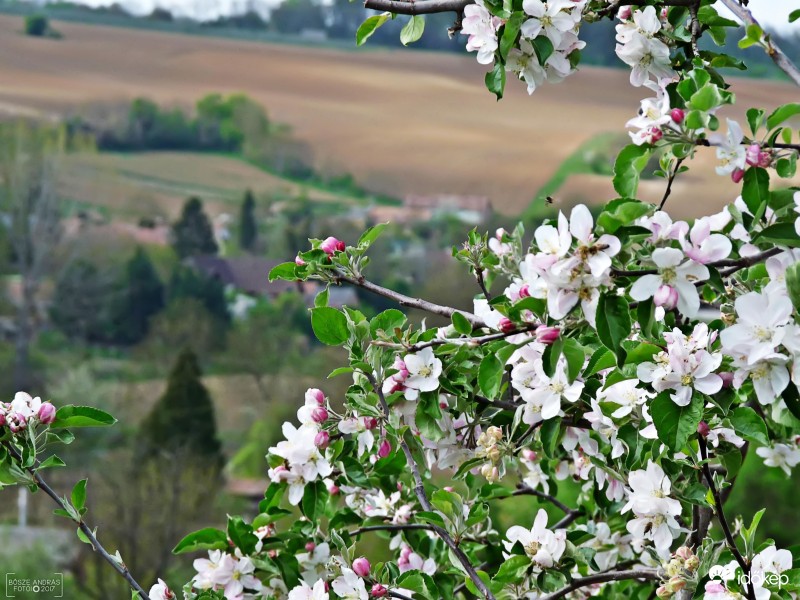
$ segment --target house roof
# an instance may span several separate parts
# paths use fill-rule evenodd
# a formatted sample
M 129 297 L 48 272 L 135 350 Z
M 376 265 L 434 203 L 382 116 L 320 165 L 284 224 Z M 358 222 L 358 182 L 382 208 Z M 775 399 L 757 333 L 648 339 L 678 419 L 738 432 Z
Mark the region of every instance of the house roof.
M 218 279 L 225 285 L 230 285 L 243 292 L 254 295 L 275 297 L 285 292 L 297 289 L 296 283 L 282 280 L 270 281 L 268 276 L 271 269 L 282 262 L 255 256 L 243 256 L 226 258 L 212 255 L 206 255 L 189 258 L 190 264 L 205 274 Z

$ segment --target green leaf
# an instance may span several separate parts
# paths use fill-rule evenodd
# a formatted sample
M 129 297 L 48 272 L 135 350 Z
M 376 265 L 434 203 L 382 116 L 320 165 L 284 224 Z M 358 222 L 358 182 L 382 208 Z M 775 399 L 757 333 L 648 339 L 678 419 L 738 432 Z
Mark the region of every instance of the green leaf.
M 400 41 L 404 46 L 414 42 L 420 39 L 424 31 L 425 25 L 425 17 L 421 15 L 413 15 L 402 29 L 400 35 Z
M 71 495 L 71 500 L 72 504 L 79 513 L 85 507 L 87 479 L 82 479 L 74 485 Z
M 796 9 L 798 10 L 794 10 L 789 14 L 788 21 L 790 23 L 792 23 L 799 19 L 800 19 L 800 9 Z
M 509 19 L 505 23 L 499 46 L 500 55 L 504 61 L 508 54 L 509 50 L 515 46 L 521 25 L 527 16 L 525 13 L 521 12 L 514 12 Z
M 742 197 L 749 210 L 754 216 L 758 216 L 759 210 L 763 203 L 764 207 L 769 197 L 769 174 L 765 169 L 757 167 L 753 167 L 746 170 L 743 181 L 742 193 Z
M 188 535 L 181 540 L 172 551 L 175 554 L 182 554 L 203 550 L 228 549 L 228 537 L 226 532 L 213 528 L 205 528 Z
M 617 355 L 617 364 L 620 368 L 625 363 L 626 352 L 621 343 L 630 335 L 632 327 L 628 302 L 622 297 L 615 294 L 604 294 L 600 296 L 597 308 L 598 317 L 596 322 L 598 336 L 603 345 Z
M 48 468 L 57 467 L 61 467 L 66 466 L 62 459 L 55 455 L 48 456 L 48 458 L 41 462 L 37 468 L 37 471 Z
M 532 40 L 529 40 L 534 47 L 540 65 L 545 66 L 548 59 L 553 53 L 555 49 L 551 40 L 547 36 L 541 35 Z
M 360 25 L 356 33 L 356 41 L 358 46 L 363 45 L 369 37 L 393 15 L 389 12 L 384 12 L 379 15 L 375 15 L 368 18 Z
M 337 346 L 341 345 L 347 341 L 349 337 L 349 331 L 347 325 L 347 318 L 342 312 L 334 308 L 328 307 L 319 307 L 311 310 L 312 315 L 311 318 L 312 328 L 319 341 L 326 345 Z
M 613 182 L 614 188 L 622 197 L 633 198 L 636 196 L 640 174 L 646 165 L 653 151 L 651 147 L 647 146 L 638 146 L 634 144 L 630 144 L 623 148 L 617 156 L 614 167 L 614 175 Z
M 800 246 L 800 238 L 798 236 L 793 223 L 776 223 L 765 228 L 753 235 L 753 242 L 760 242 L 767 241 L 776 245 L 794 247 Z
M 648 213 L 652 209 L 652 205 L 647 204 L 637 200 L 619 199 L 608 203 L 603 211 L 598 215 L 597 224 L 602 227 L 607 233 L 614 233 L 621 227 L 632 224 L 640 217 Z
M 788 295 L 796 310 L 800 311 L 800 262 L 796 262 L 787 268 L 785 274 L 785 280 L 788 292 Z
M 500 389 L 504 372 L 504 366 L 493 353 L 484 357 L 480 364 L 478 376 L 478 383 L 483 394 L 490 399 L 495 399 Z
M 495 65 L 492 71 L 485 74 L 485 83 L 488 90 L 494 94 L 499 101 L 503 96 L 506 80 L 506 74 L 504 66 L 498 62 Z
M 280 279 L 281 280 L 296 281 L 298 278 L 296 271 L 297 265 L 293 262 L 286 262 L 278 265 L 271 269 L 268 276 L 270 282 Z
M 790 103 L 777 108 L 767 119 L 767 128 L 772 129 L 794 116 L 800 114 L 800 103 Z
M 229 516 L 227 530 L 228 536 L 233 543 L 241 550 L 244 555 L 248 555 L 254 552 L 259 538 L 254 534 L 252 526 L 244 522 L 240 516 Z
M 544 421 L 540 428 L 540 437 L 545 455 L 550 458 L 555 457 L 560 431 L 560 419 L 554 419 L 556 418 Z
M 400 311 L 396 309 L 387 309 L 374 317 L 370 322 L 370 334 L 376 340 L 380 331 L 383 331 L 386 335 L 391 336 L 396 328 L 402 328 L 406 322 L 406 316 Z
M 57 410 L 55 421 L 50 426 L 51 429 L 58 429 L 82 427 L 98 427 L 114 425 L 117 421 L 113 416 L 103 411 L 93 407 L 68 405 L 62 407 Z
M 512 555 L 502 563 L 497 573 L 493 579 L 496 582 L 506 584 L 510 583 L 515 584 L 520 583 L 524 578 L 528 569 L 533 565 L 529 557 L 525 555 Z
M 328 499 L 329 494 L 323 480 L 317 479 L 313 484 L 309 483 L 305 487 L 301 505 L 303 514 L 311 521 L 313 522 L 323 515 Z
M 797 153 L 791 153 L 786 157 L 778 159 L 775 165 L 775 168 L 778 175 L 783 178 L 791 178 L 796 174 L 797 166 Z
M 731 422 L 735 431 L 746 440 L 764 445 L 769 445 L 769 439 L 766 425 L 762 418 L 758 415 L 754 409 L 746 406 L 742 406 L 735 409 L 731 416 Z
M 671 392 L 667 391 L 659 394 L 651 403 L 650 412 L 660 440 L 672 450 L 677 452 L 685 446 L 690 435 L 695 434 L 703 414 L 703 399 L 699 396 L 693 397 L 689 404 L 683 407 L 678 406 L 671 398 Z
M 472 331 L 472 326 L 467 318 L 459 311 L 455 311 L 452 316 L 452 322 L 453 326 L 457 332 L 463 335 L 471 335 Z
M 722 104 L 722 98 L 719 92 L 719 88 L 713 84 L 707 84 L 694 93 L 689 100 L 689 104 L 692 109 L 698 110 L 703 112 L 707 112 Z
M 564 340 L 562 352 L 567 361 L 567 373 L 570 383 L 574 381 L 580 373 L 583 368 L 585 360 L 585 354 L 582 346 L 572 338 L 568 338 Z

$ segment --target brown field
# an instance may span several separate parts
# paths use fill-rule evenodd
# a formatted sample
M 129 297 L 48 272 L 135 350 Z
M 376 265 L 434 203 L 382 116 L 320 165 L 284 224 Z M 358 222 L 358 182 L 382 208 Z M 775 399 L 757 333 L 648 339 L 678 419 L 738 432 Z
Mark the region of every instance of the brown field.
M 521 84 L 510 83 L 507 97 L 498 104 L 482 86 L 484 70 L 472 58 L 434 53 L 378 50 L 346 51 L 264 44 L 62 23 L 56 27 L 65 35 L 63 40 L 35 39 L 19 35 L 20 19 L 3 16 L 0 25 L 0 111 L 56 110 L 97 101 L 115 101 L 145 95 L 161 102 L 188 104 L 209 91 L 232 92 L 243 91 L 262 102 L 275 119 L 292 125 L 297 136 L 310 142 L 321 170 L 351 172 L 370 189 L 398 196 L 407 193 L 464 193 L 489 195 L 498 209 L 510 215 L 523 210 L 564 159 L 590 137 L 602 131 L 620 130 L 637 109 L 641 91 L 630 88 L 625 71 L 587 68 L 563 84 L 548 87 L 528 98 Z M 686 216 L 707 214 L 732 199 L 733 185 L 711 173 L 706 177 L 691 176 L 677 186 L 672 205 Z M 741 81 L 734 82 L 740 108 L 755 105 L 766 107 L 797 99 L 796 89 L 777 82 Z M 583 176 L 567 183 L 563 192 L 573 199 L 601 201 L 613 195 L 593 179 Z M 660 196 L 661 181 L 646 185 L 647 197 Z

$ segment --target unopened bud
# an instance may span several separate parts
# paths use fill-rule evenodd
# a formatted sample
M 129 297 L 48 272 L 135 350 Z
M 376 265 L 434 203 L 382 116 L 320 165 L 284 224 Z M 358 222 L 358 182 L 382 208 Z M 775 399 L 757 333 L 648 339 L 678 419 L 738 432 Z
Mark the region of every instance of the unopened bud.
M 520 287 L 518 294 L 520 298 L 526 298 L 530 297 L 530 286 L 527 284 L 525 284 Z
M 649 133 L 650 143 L 654 143 L 660 140 L 663 136 L 663 131 L 658 127 L 654 126 L 650 128 Z
M 363 557 L 359 557 L 353 561 L 352 569 L 358 576 L 363 578 L 368 576 L 370 572 L 371 566 L 368 560 Z
M 676 307 L 679 299 L 677 289 L 669 285 L 661 285 L 654 294 L 653 299 L 655 305 L 662 307 L 666 310 L 671 310 Z
M 345 251 L 346 245 L 341 241 L 336 238 L 331 236 L 327 238 L 320 244 L 320 248 L 329 256 L 331 256 L 337 252 Z
M 672 577 L 667 583 L 666 587 L 672 591 L 673 593 L 682 590 L 686 585 L 686 580 L 679 576 Z
M 381 443 L 378 450 L 378 454 L 379 458 L 386 458 L 390 454 L 391 450 L 391 445 L 387 439 L 384 439 Z
M 329 416 L 328 411 L 323 407 L 319 406 L 313 410 L 311 414 L 313 421 L 317 423 L 323 423 L 328 420 Z
M 741 182 L 744 176 L 744 170 L 739 168 L 736 168 L 731 174 L 731 178 L 733 182 L 737 184 Z
M 695 572 L 699 567 L 700 562 L 698 556 L 692 556 L 685 561 L 685 568 L 691 572 Z
M 723 372 L 718 374 L 722 380 L 722 384 L 723 388 L 728 388 L 732 386 L 734 379 L 734 374 L 731 372 Z
M 656 597 L 663 599 L 669 599 L 674 594 L 663 585 L 657 588 L 656 593 Z
M 370 593 L 373 598 L 380 598 L 384 597 L 388 595 L 388 591 L 386 587 L 379 583 L 373 585 Z
M 378 421 L 377 418 L 373 417 L 364 417 L 364 418 L 363 422 L 366 429 L 369 430 L 375 429 L 378 425 Z
M 492 438 L 499 443 L 503 436 L 502 429 L 496 426 L 490 426 L 487 430 L 487 435 Z
M 671 110 L 670 114 L 672 121 L 678 124 L 682 123 L 685 118 L 685 110 L 678 108 L 676 108 Z
M 528 448 L 524 448 L 526 449 L 523 449 L 521 454 L 523 459 L 527 461 L 534 462 L 537 458 L 537 454 L 532 450 Z
M 745 155 L 747 165 L 757 166 L 759 162 L 759 156 L 761 152 L 761 148 L 759 144 L 753 143 L 747 147 Z
M 697 433 L 704 438 L 708 436 L 710 432 L 710 427 L 705 421 L 701 421 L 697 427 Z
M 50 424 L 54 422 L 56 417 L 56 410 L 53 404 L 46 402 L 42 403 L 38 411 L 37 416 L 41 423 L 46 424 Z
M 295 264 L 299 266 L 304 266 L 307 264 L 306 263 L 298 254 L 295 259 Z
M 617 16 L 620 20 L 629 20 L 632 15 L 632 11 L 631 6 L 626 5 L 619 8 Z
M 305 545 L 305 550 L 310 553 L 313 552 L 316 546 L 317 545 L 313 542 L 307 542 Z
M 506 317 L 502 317 L 499 322 L 499 329 L 505 333 L 509 333 L 515 331 L 516 327 L 514 323 L 510 319 Z
M 334 496 L 339 494 L 340 488 L 334 483 L 333 483 L 329 486 L 328 487 L 328 491 L 330 495 Z
M 693 556 L 693 552 L 690 548 L 685 546 L 680 546 L 675 552 L 675 556 L 680 559 L 685 561 L 686 560 Z
M 541 325 L 536 328 L 535 335 L 538 342 L 548 345 L 552 345 L 560 337 L 560 329 L 556 327 L 552 327 Z
M 448 492 L 454 492 L 454 488 L 451 486 L 445 486 L 443 489 Z
M 306 392 L 305 397 L 306 403 L 312 403 L 316 402 L 319 406 L 323 406 L 325 403 L 325 394 L 320 390 L 316 388 L 309 388 Z
M 324 450 L 329 446 L 330 440 L 330 435 L 328 431 L 322 430 L 316 434 L 315 439 L 315 446 L 320 449 Z

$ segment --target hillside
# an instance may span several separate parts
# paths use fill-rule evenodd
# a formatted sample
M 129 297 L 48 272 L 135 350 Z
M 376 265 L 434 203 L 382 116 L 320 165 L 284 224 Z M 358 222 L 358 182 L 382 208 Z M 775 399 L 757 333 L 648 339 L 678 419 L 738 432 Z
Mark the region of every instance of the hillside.
M 498 103 L 482 88 L 483 70 L 472 58 L 439 53 L 378 50 L 346 51 L 185 36 L 137 30 L 57 23 L 64 40 L 36 39 L 20 35 L 20 18 L 0 16 L 0 112 L 58 111 L 90 102 L 112 102 L 144 95 L 163 103 L 188 105 L 209 91 L 231 92 L 242 91 L 263 103 L 274 119 L 292 126 L 296 135 L 314 147 L 317 165 L 322 171 L 353 173 L 368 189 L 393 195 L 446 192 L 489 195 L 499 210 L 510 215 L 522 211 L 564 160 L 599 132 L 618 130 L 637 110 L 641 92 L 628 86 L 624 71 L 588 68 L 562 85 L 548 86 L 529 98 L 521 85 L 509 85 L 508 97 Z M 731 200 L 732 186 L 725 178 L 696 179 L 691 174 L 676 188 L 673 205 L 685 216 L 705 214 Z M 738 80 L 734 87 L 743 105 L 771 106 L 797 98 L 795 89 L 782 83 Z M 561 197 L 568 202 L 591 198 L 601 200 L 592 177 L 567 178 Z M 648 197 L 660 196 L 661 181 L 645 186 Z M 703 160 L 714 160 L 711 152 L 705 151 Z

